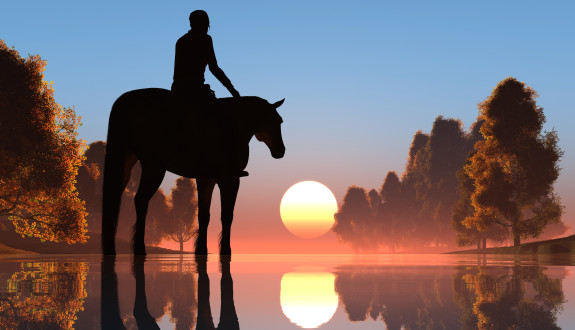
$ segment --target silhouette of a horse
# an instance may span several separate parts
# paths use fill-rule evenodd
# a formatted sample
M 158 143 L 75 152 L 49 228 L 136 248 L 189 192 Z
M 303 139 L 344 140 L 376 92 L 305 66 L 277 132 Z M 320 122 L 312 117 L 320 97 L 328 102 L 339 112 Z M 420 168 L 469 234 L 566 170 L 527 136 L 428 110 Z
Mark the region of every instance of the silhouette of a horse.
M 115 255 L 115 241 L 121 197 L 130 177 L 132 167 L 139 160 L 142 168 L 140 183 L 135 197 L 136 219 L 132 240 L 133 254 L 145 255 L 145 220 L 149 201 L 162 182 L 166 171 L 190 178 L 196 178 L 198 193 L 198 216 L 199 226 L 194 253 L 202 255 L 207 254 L 207 230 L 210 217 L 210 205 L 214 187 L 217 183 L 220 189 L 222 230 L 220 238 L 220 255 L 231 255 L 230 233 L 237 194 L 239 187 L 239 177 L 247 165 L 249 156 L 248 144 L 253 136 L 267 145 L 273 158 L 283 158 L 285 151 L 281 130 L 282 119 L 277 110 L 284 100 L 271 104 L 265 100 L 257 97 L 224 98 L 216 100 L 209 110 L 201 109 L 194 110 L 183 109 L 168 90 L 153 88 L 130 91 L 117 98 L 112 108 L 109 121 L 104 174 L 102 222 L 102 252 L 106 255 Z

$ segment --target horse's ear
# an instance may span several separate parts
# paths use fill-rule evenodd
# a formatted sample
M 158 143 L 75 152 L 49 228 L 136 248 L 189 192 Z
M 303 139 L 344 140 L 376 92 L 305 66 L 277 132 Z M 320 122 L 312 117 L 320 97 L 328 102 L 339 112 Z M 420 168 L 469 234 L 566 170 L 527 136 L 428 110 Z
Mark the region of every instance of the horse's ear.
M 285 99 L 285 98 L 271 105 L 273 106 L 273 107 L 277 109 L 279 107 L 284 103 Z

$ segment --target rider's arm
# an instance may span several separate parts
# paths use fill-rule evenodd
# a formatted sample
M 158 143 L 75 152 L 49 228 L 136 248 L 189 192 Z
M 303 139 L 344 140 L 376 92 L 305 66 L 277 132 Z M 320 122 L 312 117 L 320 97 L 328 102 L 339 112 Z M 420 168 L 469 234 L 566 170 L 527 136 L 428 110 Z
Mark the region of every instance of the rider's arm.
M 209 37 L 209 45 L 208 64 L 210 72 L 221 82 L 223 86 L 227 88 L 230 93 L 235 97 L 240 96 L 238 92 L 236 91 L 229 78 L 225 74 L 222 69 L 218 66 L 214 51 L 211 37 Z

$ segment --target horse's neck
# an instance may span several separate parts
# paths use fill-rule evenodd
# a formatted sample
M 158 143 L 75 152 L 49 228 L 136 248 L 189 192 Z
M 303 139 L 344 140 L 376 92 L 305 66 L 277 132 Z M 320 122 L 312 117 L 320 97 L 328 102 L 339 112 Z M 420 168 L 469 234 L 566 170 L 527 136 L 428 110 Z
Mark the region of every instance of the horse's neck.
M 233 99 L 223 99 L 230 104 L 222 104 L 226 107 L 230 107 L 225 111 L 230 111 L 230 115 L 236 123 L 237 132 L 241 142 L 249 142 L 255 133 L 255 129 L 258 125 L 261 116 L 258 116 L 258 105 L 253 102 L 248 102 L 251 100 L 241 100 L 238 102 L 233 102 Z

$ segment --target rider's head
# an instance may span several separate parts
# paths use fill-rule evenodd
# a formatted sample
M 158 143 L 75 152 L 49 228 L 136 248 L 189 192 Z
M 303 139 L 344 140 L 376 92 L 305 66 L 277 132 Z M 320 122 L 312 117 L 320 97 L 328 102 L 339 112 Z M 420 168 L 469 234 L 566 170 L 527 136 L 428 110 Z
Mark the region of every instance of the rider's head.
M 194 31 L 207 33 L 207 32 L 209 28 L 209 18 L 206 12 L 202 10 L 195 10 L 189 15 L 190 26 Z

